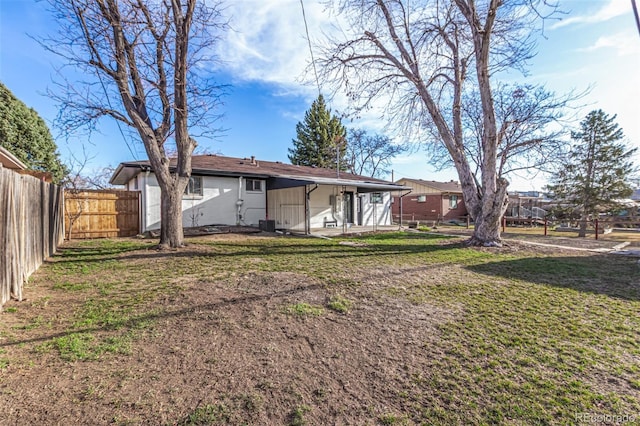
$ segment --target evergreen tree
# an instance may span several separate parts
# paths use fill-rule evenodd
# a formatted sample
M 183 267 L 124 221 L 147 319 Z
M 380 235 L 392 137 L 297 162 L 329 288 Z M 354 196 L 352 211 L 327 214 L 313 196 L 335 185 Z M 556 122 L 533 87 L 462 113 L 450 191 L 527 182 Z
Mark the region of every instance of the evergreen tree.
M 596 217 L 601 212 L 609 211 L 618 207 L 618 200 L 628 197 L 633 193 L 629 181 L 635 169 L 631 158 L 637 149 L 630 149 L 621 141 L 624 137 L 623 132 L 614 121 L 616 116 L 610 117 L 601 110 L 593 110 L 581 123 L 580 132 L 572 132 L 573 143 L 565 163 L 552 177 L 550 185 L 546 188 L 552 193 L 553 199 L 579 212 L 581 219 L 580 236 L 585 237 L 587 220 Z
M 327 108 L 323 96 L 319 95 L 305 114 L 304 120 L 296 125 L 297 138 L 293 140 L 293 148 L 289 148 L 289 160 L 295 165 L 313 166 L 324 168 L 337 169 L 337 159 L 340 158 L 340 170 L 347 170 L 347 165 L 345 160 L 346 148 L 346 129 L 342 124 L 339 118 L 331 114 L 331 110 Z
M 23 102 L 16 98 L 4 84 L 0 83 L 0 145 L 9 151 L 30 168 L 34 170 L 50 172 L 53 176 L 54 182 L 59 183 L 68 171 L 65 165 L 61 163 L 55 142 L 46 124 L 36 111 L 26 106 Z

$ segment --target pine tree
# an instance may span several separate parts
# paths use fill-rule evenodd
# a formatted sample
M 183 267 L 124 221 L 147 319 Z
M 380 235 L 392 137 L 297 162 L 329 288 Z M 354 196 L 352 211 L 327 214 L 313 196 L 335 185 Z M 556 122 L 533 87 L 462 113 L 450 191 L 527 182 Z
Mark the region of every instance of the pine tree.
M 628 181 L 635 169 L 631 158 L 637 149 L 630 149 L 621 141 L 624 137 L 623 132 L 614 121 L 617 116 L 610 117 L 601 110 L 593 110 L 581 123 L 580 132 L 572 132 L 573 142 L 567 160 L 560 170 L 552 176 L 551 183 L 547 188 L 552 194 L 553 199 L 576 210 L 581 216 L 580 236 L 584 237 L 586 233 L 587 220 L 594 218 L 601 212 L 609 211 L 619 207 L 618 200 L 631 196 L 632 189 Z
M 327 108 L 323 96 L 319 95 L 305 114 L 304 120 L 296 125 L 297 138 L 293 140 L 293 148 L 289 148 L 289 160 L 295 165 L 313 166 L 323 168 L 337 169 L 337 161 L 338 155 L 340 160 L 340 170 L 346 170 L 347 166 L 345 159 L 346 149 L 346 130 L 337 116 L 331 114 L 331 110 Z
M 60 160 L 56 145 L 46 124 L 36 111 L 27 107 L 23 102 L 16 98 L 4 84 L 0 83 L 0 145 L 9 151 L 30 168 L 34 170 L 51 172 L 54 182 L 59 183 L 68 172 L 67 168 Z

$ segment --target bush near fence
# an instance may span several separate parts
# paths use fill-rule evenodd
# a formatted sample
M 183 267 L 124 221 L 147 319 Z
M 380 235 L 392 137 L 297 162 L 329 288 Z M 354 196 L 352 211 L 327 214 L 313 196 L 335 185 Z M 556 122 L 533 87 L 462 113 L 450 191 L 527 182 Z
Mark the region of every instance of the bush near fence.
M 0 243 L 1 247 L 0 262 L 0 308 L 11 298 L 22 300 L 23 285 L 32 273 L 36 271 L 46 258 L 55 253 L 58 246 L 64 240 L 63 209 L 63 195 L 60 187 L 32 176 L 20 174 L 0 166 Z

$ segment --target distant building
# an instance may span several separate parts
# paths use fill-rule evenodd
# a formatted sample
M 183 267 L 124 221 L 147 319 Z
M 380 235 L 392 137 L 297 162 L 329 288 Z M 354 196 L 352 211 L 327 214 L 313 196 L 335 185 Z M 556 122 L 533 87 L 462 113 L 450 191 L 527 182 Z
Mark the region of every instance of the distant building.
M 0 165 L 5 168 L 13 170 L 26 170 L 27 166 L 10 152 L 1 146 L 0 147 Z
M 465 220 L 467 213 L 461 186 L 457 181 L 442 182 L 402 178 L 395 183 L 410 188 L 411 192 L 402 196 L 398 195 L 393 197 L 392 206 L 392 213 L 394 222 L 399 222 L 402 214 L 402 221 L 431 221 L 436 222 L 459 221 Z
M 1 146 L 0 147 L 0 167 L 12 170 L 18 174 L 35 176 L 38 179 L 51 183 L 52 181 L 52 174 L 48 172 L 31 170 L 20 160 L 14 155 L 10 152 Z
M 508 193 L 509 201 L 505 216 L 509 217 L 526 218 L 531 218 L 544 219 L 548 212 L 550 205 L 550 201 L 545 194 L 539 191 L 512 191 Z
M 279 162 L 261 161 L 254 158 L 237 158 L 214 155 L 197 155 L 192 157 L 192 174 L 182 199 L 183 215 L 183 227 L 195 227 L 206 225 L 245 225 L 259 227 L 261 222 L 272 222 L 275 229 L 307 233 L 316 228 L 331 227 L 391 225 L 390 204 L 391 194 L 410 189 L 391 182 L 329 169 L 292 165 Z M 121 162 L 109 182 L 115 185 L 125 185 L 128 190 L 141 192 L 141 232 L 160 229 L 161 213 L 161 193 L 159 184 L 148 161 Z M 170 164 L 174 168 L 175 158 Z

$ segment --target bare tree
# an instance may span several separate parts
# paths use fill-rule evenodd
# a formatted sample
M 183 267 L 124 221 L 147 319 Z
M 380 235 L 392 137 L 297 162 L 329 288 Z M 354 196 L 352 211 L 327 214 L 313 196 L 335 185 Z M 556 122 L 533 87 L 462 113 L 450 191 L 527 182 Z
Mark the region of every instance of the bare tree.
M 51 8 L 60 25 L 58 35 L 41 41 L 46 48 L 66 59 L 73 71 L 84 78 L 79 81 L 58 83 L 61 90 L 52 95 L 62 104 L 57 124 L 68 131 L 95 126 L 98 119 L 108 116 L 132 128 L 143 143 L 161 190 L 161 224 L 160 247 L 180 247 L 183 243 L 182 212 L 182 196 L 191 174 L 191 156 L 196 144 L 194 136 L 216 131 L 211 125 L 218 116 L 214 112 L 219 104 L 223 88 L 208 80 L 206 62 L 211 60 L 212 45 L 217 41 L 217 32 L 227 27 L 222 21 L 218 2 L 201 0 L 49 0 Z M 177 154 L 175 161 L 170 161 L 164 146 L 168 139 L 175 143 Z
M 551 172 L 557 163 L 561 161 L 568 146 L 566 139 L 568 121 L 575 118 L 574 114 L 565 115 L 573 102 L 579 99 L 585 94 L 572 92 L 560 97 L 541 86 L 498 83 L 493 93 L 499 144 L 497 152 L 497 176 L 507 178 L 514 173 L 523 172 Z M 483 114 L 478 91 L 464 94 L 462 102 L 462 119 L 466 153 L 478 183 L 483 161 L 482 143 L 483 127 Z M 452 166 L 452 161 L 448 152 L 442 144 L 428 143 L 427 148 L 431 163 L 438 171 Z M 437 140 L 437 129 L 432 129 L 433 138 Z
M 64 212 L 66 216 L 68 226 L 66 230 L 67 236 L 67 240 L 71 241 L 73 228 L 78 219 L 81 217 L 88 207 L 89 200 L 81 195 L 87 187 L 86 179 L 83 177 L 85 168 L 91 159 L 87 153 L 84 145 L 82 148 L 82 157 L 72 152 L 67 174 L 62 182 L 64 188 L 65 198 L 65 205 Z
M 534 53 L 536 22 L 555 12 L 555 7 L 547 4 L 546 0 L 486 0 L 482 1 L 468 0 L 341 0 L 338 11 L 349 21 L 352 32 L 346 39 L 330 39 L 319 61 L 326 81 L 345 88 L 356 110 L 369 107 L 378 99 L 387 99 L 386 112 L 390 122 L 418 132 L 431 128 L 435 129 L 459 176 L 467 209 L 475 221 L 474 233 L 468 243 L 475 245 L 500 245 L 500 219 L 506 210 L 508 181 L 498 173 L 501 141 L 507 135 L 498 128 L 492 86 L 496 74 L 507 69 L 522 69 Z M 469 150 L 469 140 L 465 137 L 463 97 L 472 90 L 477 90 L 481 113 L 482 132 L 477 150 Z M 473 151 L 478 153 L 479 170 L 475 175 L 470 156 Z
M 408 150 L 407 145 L 402 145 L 394 144 L 389 137 L 382 135 L 368 135 L 366 131 L 361 129 L 350 129 L 347 140 L 346 160 L 350 172 L 359 175 L 365 175 L 373 177 L 380 177 L 389 173 L 389 169 L 392 159 L 398 155 Z

